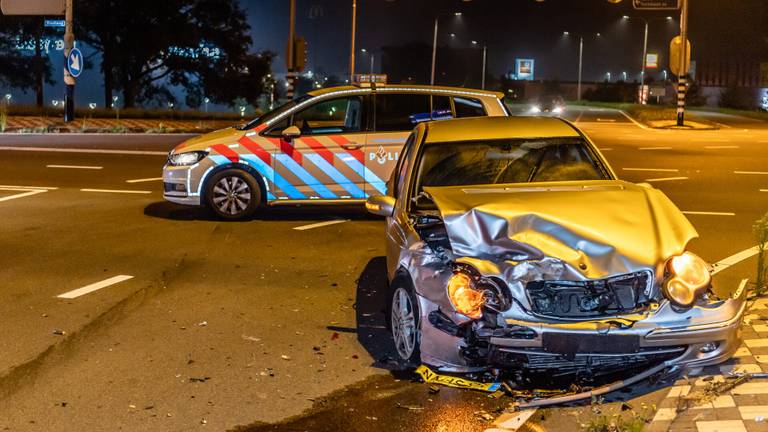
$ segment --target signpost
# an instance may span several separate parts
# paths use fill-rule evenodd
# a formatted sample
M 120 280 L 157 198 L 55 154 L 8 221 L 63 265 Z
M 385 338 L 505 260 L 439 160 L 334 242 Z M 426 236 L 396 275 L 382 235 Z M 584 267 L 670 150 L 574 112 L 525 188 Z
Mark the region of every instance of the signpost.
M 680 8 L 681 4 L 681 0 L 633 0 L 633 5 L 635 9 L 640 10 L 676 10 Z
M 67 68 L 70 74 L 74 78 L 79 77 L 84 67 L 84 63 L 83 56 L 80 50 L 74 47 L 67 58 Z
M 66 22 L 65 20 L 58 20 L 46 19 L 44 22 L 44 27 L 51 28 L 65 28 Z

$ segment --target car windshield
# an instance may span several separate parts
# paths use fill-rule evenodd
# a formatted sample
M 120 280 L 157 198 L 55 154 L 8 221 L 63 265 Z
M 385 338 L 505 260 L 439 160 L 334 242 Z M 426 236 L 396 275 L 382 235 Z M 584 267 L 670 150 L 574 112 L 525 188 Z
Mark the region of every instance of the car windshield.
M 565 181 L 600 180 L 607 179 L 607 171 L 593 155 L 582 138 L 549 138 L 547 139 L 514 139 L 425 144 L 422 153 L 418 167 L 418 173 L 416 195 L 420 194 L 425 186 L 453 186 Z
M 308 95 L 304 95 L 304 96 L 288 102 L 252 120 L 244 125 L 237 127 L 240 130 L 250 130 L 257 126 L 276 118 L 282 114 L 293 108 L 300 103 L 312 97 Z

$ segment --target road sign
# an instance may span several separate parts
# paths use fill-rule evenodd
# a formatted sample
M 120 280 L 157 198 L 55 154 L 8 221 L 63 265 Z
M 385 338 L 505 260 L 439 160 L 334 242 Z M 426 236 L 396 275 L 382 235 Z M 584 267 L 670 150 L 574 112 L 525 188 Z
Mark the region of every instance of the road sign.
M 72 77 L 77 78 L 81 74 L 84 67 L 84 62 L 83 55 L 79 49 L 73 48 L 70 52 L 67 58 L 67 67 Z
M 691 45 L 689 39 L 687 42 L 686 56 L 682 73 L 680 73 L 680 61 L 682 46 L 682 40 L 680 36 L 676 36 L 670 43 L 670 68 L 673 74 L 678 76 L 685 75 L 690 71 L 691 57 Z
M 649 69 L 657 69 L 659 65 L 658 66 L 659 60 L 659 55 L 655 53 L 648 53 L 646 56 L 646 68 Z
M 65 9 L 65 0 L 0 0 L 0 8 L 5 15 L 64 15 Z
M 680 0 L 633 0 L 633 5 L 635 9 L 640 10 L 674 10 L 680 8 Z
M 44 20 L 44 26 L 48 28 L 65 28 L 66 24 L 66 20 L 53 20 L 48 19 Z

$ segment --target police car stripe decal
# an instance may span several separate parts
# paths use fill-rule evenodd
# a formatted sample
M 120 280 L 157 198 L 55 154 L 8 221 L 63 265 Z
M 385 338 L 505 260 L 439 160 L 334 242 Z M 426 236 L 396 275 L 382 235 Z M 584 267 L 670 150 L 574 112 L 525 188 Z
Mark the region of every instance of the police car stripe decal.
M 274 158 L 285 166 L 291 173 L 295 175 L 303 182 L 318 193 L 321 198 L 332 199 L 337 198 L 337 196 L 318 180 L 310 174 L 290 156 L 286 154 L 277 154 Z
M 301 153 L 297 151 L 292 144 L 282 139 L 264 137 L 268 140 L 277 148 L 283 153 L 287 155 L 293 159 L 299 166 L 302 162 L 302 157 Z
M 264 178 L 273 182 L 275 186 L 292 199 L 306 199 L 305 195 L 297 189 L 289 182 L 284 178 L 274 171 L 272 167 L 264 162 L 261 158 L 253 155 L 244 154 L 240 156 L 248 163 L 247 164 L 257 170 Z M 273 195 L 270 199 L 274 199 Z
M 328 137 L 340 146 L 348 145 L 352 143 L 343 136 L 339 135 L 332 135 Z M 364 163 L 364 155 L 362 151 L 358 149 L 359 150 L 345 150 L 355 158 L 361 163 Z
M 227 146 L 222 144 L 217 144 L 212 146 L 210 148 L 226 158 L 233 163 L 239 162 L 239 157 L 238 153 L 231 149 Z
M 317 166 L 337 184 L 350 193 L 352 198 L 366 198 L 364 191 L 344 176 L 335 168 L 328 163 L 324 158 L 317 154 L 308 154 L 304 156 Z
M 307 137 L 304 137 L 300 140 L 322 157 L 330 164 L 333 165 L 334 156 L 332 152 L 316 139 Z
M 262 161 L 268 165 L 272 165 L 272 159 L 271 154 L 248 137 L 244 136 L 238 140 L 238 143 L 251 153 L 259 157 Z

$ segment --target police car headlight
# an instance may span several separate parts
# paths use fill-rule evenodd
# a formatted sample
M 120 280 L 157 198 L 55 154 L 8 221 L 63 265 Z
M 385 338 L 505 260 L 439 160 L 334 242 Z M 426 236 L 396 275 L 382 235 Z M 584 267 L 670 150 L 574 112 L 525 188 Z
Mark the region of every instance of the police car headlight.
M 667 264 L 668 277 L 663 285 L 663 290 L 666 297 L 678 306 L 689 307 L 708 289 L 711 281 L 711 275 L 707 263 L 702 259 L 696 255 L 689 252 L 684 253 L 670 258 Z
M 168 164 L 172 166 L 188 166 L 193 165 L 197 163 L 208 155 L 208 152 L 202 151 L 195 151 L 191 152 L 187 152 L 172 154 L 168 155 Z

